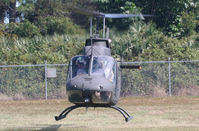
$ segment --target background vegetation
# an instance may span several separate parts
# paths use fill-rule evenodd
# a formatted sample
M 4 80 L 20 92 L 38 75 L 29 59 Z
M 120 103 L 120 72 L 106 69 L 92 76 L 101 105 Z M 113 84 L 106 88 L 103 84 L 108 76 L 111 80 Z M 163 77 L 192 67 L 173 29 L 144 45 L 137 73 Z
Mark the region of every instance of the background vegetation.
M 156 17 L 142 19 L 141 18 L 115 19 L 107 19 L 107 26 L 111 29 L 110 36 L 113 42 L 112 45 L 112 54 L 117 60 L 134 61 L 168 60 L 169 56 L 173 60 L 197 60 L 199 57 L 199 0 L 142 0 L 86 0 L 83 1 L 73 0 L 0 0 L 0 65 L 37 64 L 42 64 L 46 62 L 50 64 L 61 63 L 68 63 L 69 59 L 74 55 L 80 53 L 85 41 L 88 36 L 89 17 L 82 15 L 78 9 L 98 11 L 108 13 L 122 13 L 151 14 Z M 138 79 L 143 81 L 126 86 L 122 93 L 128 92 L 133 86 L 140 87 L 139 89 L 133 88 L 140 92 L 140 94 L 146 94 L 151 91 L 147 89 L 147 85 L 142 86 L 145 80 L 143 77 L 147 77 L 150 86 L 162 82 L 158 80 L 165 77 L 162 74 L 167 67 L 160 69 L 160 72 L 155 73 L 153 69 L 158 67 L 151 67 L 146 67 L 151 71 L 153 75 L 149 77 L 145 75 L 141 75 L 130 73 L 134 76 L 138 76 Z M 182 70 L 186 70 L 192 68 L 197 70 L 193 72 L 189 71 L 183 78 L 175 76 L 177 88 L 183 87 L 181 83 L 186 79 L 190 78 L 190 74 L 194 74 L 195 81 L 192 81 L 193 86 L 198 86 L 197 65 L 184 65 L 181 66 Z M 152 78 L 160 78 L 153 80 L 149 80 Z M 175 64 L 174 68 L 180 66 Z M 133 80 L 131 79 L 126 81 L 129 82 Z M 1 92 L 4 92 L 2 87 Z M 143 71 L 142 73 L 147 73 Z
M 0 27 L 0 54 L 1 52 L 0 64 L 29 64 L 44 63 L 45 60 L 49 63 L 66 63 L 72 55 L 79 53 L 79 52 L 83 46 L 84 40 L 88 35 L 89 18 L 81 14 L 77 9 L 88 9 L 102 12 L 117 13 L 142 13 L 155 15 L 155 17 L 142 19 L 138 18 L 122 19 L 108 19 L 107 24 L 111 31 L 110 35 L 113 42 L 112 47 L 113 51 L 113 55 L 119 59 L 122 57 L 126 60 L 168 60 L 168 56 L 173 60 L 193 60 L 199 58 L 199 15 L 199 2 L 196 0 L 170 0 L 167 2 L 163 0 L 146 0 L 141 1 L 137 0 L 87 0 L 81 2 L 77 0 L 73 1 L 67 0 L 55 0 L 57 1 L 43 0 L 39 1 L 35 0 L 2 0 L 0 3 L 0 22 L 1 20 Z M 8 14 L 9 23 L 5 24 L 5 13 Z

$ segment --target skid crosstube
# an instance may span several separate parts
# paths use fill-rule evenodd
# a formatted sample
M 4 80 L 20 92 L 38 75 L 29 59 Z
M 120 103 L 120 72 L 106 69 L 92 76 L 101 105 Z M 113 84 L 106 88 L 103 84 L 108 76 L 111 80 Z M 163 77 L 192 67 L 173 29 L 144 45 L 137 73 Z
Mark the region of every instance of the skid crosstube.
M 73 110 L 81 107 L 85 107 L 88 108 L 86 106 L 80 105 L 75 105 L 71 106 L 65 109 L 59 116 L 55 116 L 55 120 L 58 121 L 65 118 L 67 115 L 68 114 Z M 128 112 L 121 108 L 116 106 L 103 106 L 106 108 L 110 108 L 114 109 L 118 111 L 122 114 L 125 119 L 126 122 L 130 121 L 133 117 L 131 116 L 130 115 Z M 100 106 L 93 106 L 96 107 L 102 107 Z

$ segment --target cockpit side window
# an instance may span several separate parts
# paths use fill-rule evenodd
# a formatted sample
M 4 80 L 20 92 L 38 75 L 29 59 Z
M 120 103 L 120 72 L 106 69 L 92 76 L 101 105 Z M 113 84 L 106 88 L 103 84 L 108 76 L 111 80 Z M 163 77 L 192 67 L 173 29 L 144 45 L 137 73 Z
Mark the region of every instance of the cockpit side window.
M 88 74 L 89 66 L 89 58 L 86 56 L 77 56 L 73 58 L 72 61 L 72 77 L 74 77 L 78 75 L 84 74 Z
M 112 82 L 114 82 L 115 78 L 115 62 L 113 58 L 108 56 L 95 56 L 97 57 L 93 57 L 92 73 L 95 74 L 102 74 L 106 77 L 105 78 Z
M 92 69 L 92 73 L 99 73 L 103 74 L 104 73 L 104 69 L 105 63 L 103 62 L 107 62 L 99 57 L 93 57 L 93 64 Z

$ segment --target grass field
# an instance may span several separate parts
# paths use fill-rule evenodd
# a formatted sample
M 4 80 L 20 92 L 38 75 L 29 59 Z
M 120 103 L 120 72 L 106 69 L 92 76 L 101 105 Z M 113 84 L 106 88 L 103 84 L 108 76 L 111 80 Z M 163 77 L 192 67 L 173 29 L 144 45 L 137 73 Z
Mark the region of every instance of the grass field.
M 67 117 L 67 118 L 57 122 L 54 120 L 54 116 L 58 114 L 67 107 L 71 105 L 67 100 L 49 100 L 19 101 L 0 101 L 0 130 L 62 130 L 76 131 L 83 130 L 104 130 L 111 131 L 109 130 L 128 131 L 134 130 L 143 131 L 148 131 L 152 130 L 157 131 L 161 130 L 164 131 L 169 131 L 173 130 L 182 131 L 199 130 L 199 97 L 165 97 L 161 98 L 147 97 L 128 97 L 124 98 L 121 98 L 117 106 L 119 106 L 125 109 L 135 117 L 132 120 L 126 123 L 124 119 L 120 113 L 112 109 L 102 108 L 89 108 L 87 112 L 84 108 L 82 108 L 72 111 Z

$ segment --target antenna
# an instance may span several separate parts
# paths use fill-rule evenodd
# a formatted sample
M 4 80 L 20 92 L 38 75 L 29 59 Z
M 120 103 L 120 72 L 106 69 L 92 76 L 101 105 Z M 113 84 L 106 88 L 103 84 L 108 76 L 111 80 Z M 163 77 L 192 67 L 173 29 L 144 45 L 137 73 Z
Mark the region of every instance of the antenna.
M 103 17 L 103 38 L 105 38 L 105 17 Z
M 109 28 L 107 28 L 106 37 L 107 40 L 109 37 Z
M 90 18 L 90 37 L 92 37 L 92 15 Z
M 97 22 L 96 31 L 96 35 L 95 33 L 96 36 L 94 37 L 98 38 L 99 36 L 99 18 L 97 16 L 96 20 Z

